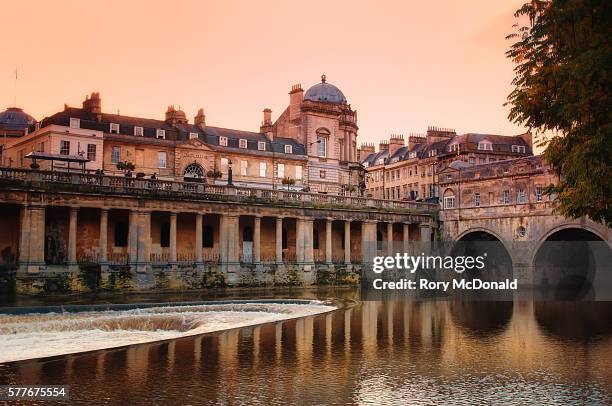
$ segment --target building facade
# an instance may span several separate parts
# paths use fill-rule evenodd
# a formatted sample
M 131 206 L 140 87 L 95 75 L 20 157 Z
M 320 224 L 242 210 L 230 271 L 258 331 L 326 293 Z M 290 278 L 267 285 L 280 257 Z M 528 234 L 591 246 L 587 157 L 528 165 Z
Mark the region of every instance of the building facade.
M 231 183 L 236 186 L 339 194 L 355 193 L 363 175 L 362 167 L 357 160 L 356 150 L 357 134 L 356 114 L 338 88 L 326 82 L 324 76 L 321 82 L 304 92 L 298 84 L 290 91 L 289 106 L 276 121 L 272 122 L 270 109 L 264 109 L 264 118 L 259 132 L 254 132 L 207 126 L 204 110 L 200 109 L 191 124 L 182 110 L 169 106 L 162 120 L 103 113 L 101 96 L 94 92 L 84 100 L 81 108 L 65 106 L 64 110 L 42 120 L 38 129 L 24 136 L 12 139 L 5 148 L 6 167 L 68 170 L 72 162 L 80 162 L 86 171 L 102 170 L 105 174 L 180 181 L 184 180 L 216 185 Z
M 363 156 L 362 163 L 366 170 L 366 193 L 376 198 L 413 200 L 439 197 L 438 186 L 438 172 L 453 162 L 461 162 L 467 166 L 500 161 L 532 154 L 531 133 L 515 136 L 506 136 L 470 133 L 459 135 L 453 130 L 430 127 L 425 135 L 410 135 L 406 143 L 402 135 L 392 135 L 389 140 L 382 140 L 376 153 L 372 144 L 360 147 L 360 156 Z

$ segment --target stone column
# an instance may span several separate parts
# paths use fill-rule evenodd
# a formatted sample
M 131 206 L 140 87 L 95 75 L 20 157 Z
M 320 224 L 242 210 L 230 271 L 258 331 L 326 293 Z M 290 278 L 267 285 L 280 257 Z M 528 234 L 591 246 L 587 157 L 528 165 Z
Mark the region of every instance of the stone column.
M 21 217 L 21 226 L 20 249 L 19 259 L 20 269 L 21 272 L 35 273 L 45 266 L 44 252 L 45 242 L 45 206 L 24 206 Z
M 314 250 L 313 246 L 314 234 L 314 219 L 310 218 L 304 220 L 304 262 L 307 264 L 314 264 Z
M 225 215 L 221 214 L 219 216 L 219 245 L 220 263 L 224 271 L 228 261 L 227 238 L 226 219 Z
M 229 285 L 239 283 L 239 273 L 240 269 L 239 254 L 240 245 L 239 236 L 239 215 L 233 214 L 225 214 L 221 216 L 223 220 L 223 227 L 221 227 L 225 238 L 222 242 L 225 246 L 224 255 L 225 259 L 224 264 L 224 269 L 227 273 L 226 277 L 226 281 Z
M 362 222 L 362 241 L 361 245 L 362 249 L 362 264 L 364 271 L 370 271 L 373 264 L 373 259 L 377 254 L 377 222 L 373 220 L 366 220 Z M 372 277 L 371 272 L 365 272 L 363 277 Z
M 305 220 L 302 218 L 297 218 L 296 221 L 296 262 L 299 264 L 303 264 L 305 261 L 304 243 L 305 241 Z
M 74 270 L 77 263 L 77 224 L 78 208 L 74 207 L 70 207 L 69 225 L 68 248 L 68 263 L 69 269 Z
M 150 212 L 146 211 L 142 211 L 137 213 L 136 212 L 137 226 L 137 272 L 144 273 L 148 272 L 150 269 L 150 262 L 151 246 L 150 229 L 151 219 Z
M 195 254 L 196 266 L 200 266 L 203 265 L 202 247 L 203 243 L 203 215 L 200 213 L 196 213 L 195 234 Z
M 254 219 L 253 242 L 253 263 L 257 265 L 261 263 L 261 246 L 260 248 L 261 240 L 261 216 L 255 216 Z
M 388 224 L 387 222 L 387 252 L 389 256 L 393 256 L 393 223 L 389 222 Z
M 170 251 L 169 260 L 172 266 L 176 265 L 177 259 L 177 244 L 176 240 L 177 234 L 177 212 L 170 212 L 170 220 L 169 245 Z
M 283 264 L 282 249 L 282 232 L 283 218 L 281 217 L 277 217 L 276 220 L 276 263 L 279 264 Z
M 333 261 L 332 256 L 332 219 L 328 218 L 327 220 L 326 218 L 326 264 L 331 267 Z
M 29 206 L 24 205 L 21 207 L 20 218 L 20 231 L 19 254 L 19 266 L 25 271 L 27 271 L 27 267 L 30 259 L 30 255 L 31 225 L 31 211 Z
M 138 226 L 138 213 L 132 209 L 129 214 L 128 242 L 128 259 L 130 264 L 137 263 Z
M 99 252 L 99 261 L 98 261 L 101 266 L 106 267 L 108 260 L 108 216 L 109 210 L 103 207 L 100 211 L 100 219 Z
M 344 261 L 346 265 L 350 265 L 351 261 L 351 222 L 347 219 L 344 224 L 344 247 L 345 245 L 344 254 Z
M 403 248 L 404 252 L 408 252 L 409 248 L 409 224 L 405 223 L 403 225 L 403 240 L 402 238 L 403 244 Z
M 345 131 L 344 138 L 344 150 L 345 148 L 344 155 L 345 161 L 350 161 L 350 151 L 349 147 L 350 143 L 350 133 L 347 131 Z

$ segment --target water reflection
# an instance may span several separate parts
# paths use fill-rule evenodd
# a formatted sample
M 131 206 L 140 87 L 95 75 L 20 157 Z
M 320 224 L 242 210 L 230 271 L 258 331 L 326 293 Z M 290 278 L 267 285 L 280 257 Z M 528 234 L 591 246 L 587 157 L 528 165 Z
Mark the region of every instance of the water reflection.
M 0 384 L 70 384 L 72 401 L 76 403 L 91 403 L 92 398 L 111 404 L 242 403 L 256 404 L 371 403 L 433 404 L 452 397 L 456 403 L 473 404 L 476 398 L 482 403 L 551 404 L 609 403 L 612 399 L 612 378 L 609 366 L 612 360 L 611 304 L 607 303 L 457 302 L 365 302 L 360 305 L 327 314 L 151 344 L 32 362 L 24 362 L 0 366 Z

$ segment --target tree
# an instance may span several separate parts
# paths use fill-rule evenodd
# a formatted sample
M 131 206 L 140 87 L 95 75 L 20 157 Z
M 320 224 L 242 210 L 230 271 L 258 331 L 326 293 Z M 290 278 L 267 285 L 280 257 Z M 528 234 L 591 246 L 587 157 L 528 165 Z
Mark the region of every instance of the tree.
M 543 158 L 560 176 L 559 182 L 546 188 L 549 194 L 556 194 L 559 213 L 572 219 L 586 215 L 609 226 L 612 222 L 611 194 L 612 184 L 612 128 L 611 121 L 612 107 L 610 91 L 612 87 L 611 79 L 612 43 L 611 1 L 605 0 L 531 0 L 516 11 L 515 18 L 527 18 L 529 22 L 507 37 L 516 40 L 505 55 L 516 63 L 513 90 L 508 97 L 510 108 L 509 119 L 535 130 L 536 136 L 551 132 L 556 135 L 539 143 L 545 147 Z

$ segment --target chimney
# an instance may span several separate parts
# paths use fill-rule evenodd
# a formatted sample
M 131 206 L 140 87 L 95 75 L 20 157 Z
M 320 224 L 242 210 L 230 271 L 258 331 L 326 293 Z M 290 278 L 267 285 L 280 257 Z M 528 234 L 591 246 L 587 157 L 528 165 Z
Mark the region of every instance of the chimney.
M 82 109 L 93 115 L 101 115 L 101 101 L 100 97 L 99 92 L 92 92 L 90 96 L 86 96 L 86 99 L 82 102 Z
M 409 150 L 413 150 L 414 146 L 418 144 L 425 143 L 426 141 L 426 136 L 422 135 L 415 135 L 411 134 L 408 138 L 408 142 L 407 145 L 409 149 Z
M 381 140 L 379 143 L 379 152 L 381 152 L 389 149 L 389 142 L 386 140 Z
M 200 128 L 200 129 L 204 129 L 206 125 L 205 118 L 205 116 L 203 108 L 200 108 L 197 113 L 197 114 L 194 118 L 194 124 Z
M 447 140 L 453 138 L 456 134 L 456 130 L 449 128 L 442 128 L 435 126 L 428 126 L 427 135 L 427 142 L 433 142 Z
M 263 126 L 272 125 L 272 117 L 271 119 L 272 114 L 272 110 L 269 108 L 265 108 L 263 111 L 263 122 L 262 124 Z
M 168 124 L 187 123 L 187 119 L 185 114 L 182 110 L 178 109 L 179 110 L 175 109 L 174 105 L 170 105 L 172 106 L 169 106 L 165 114 L 165 120 Z
M 403 135 L 397 134 L 392 134 L 389 141 L 389 154 L 390 156 L 394 154 L 402 147 L 404 146 L 404 139 Z
M 304 92 L 300 84 L 296 84 L 292 86 L 292 87 L 289 93 L 290 97 L 289 114 L 289 120 L 294 120 L 300 117 L 300 109 L 303 98 L 303 94 Z
M 375 148 L 374 144 L 366 143 L 362 143 L 358 150 L 358 160 L 360 161 L 364 160 L 367 156 L 373 153 L 375 153 Z
M 520 135 L 520 138 L 527 144 L 529 149 L 532 150 L 533 150 L 533 148 L 532 133 L 529 131 L 525 133 Z

